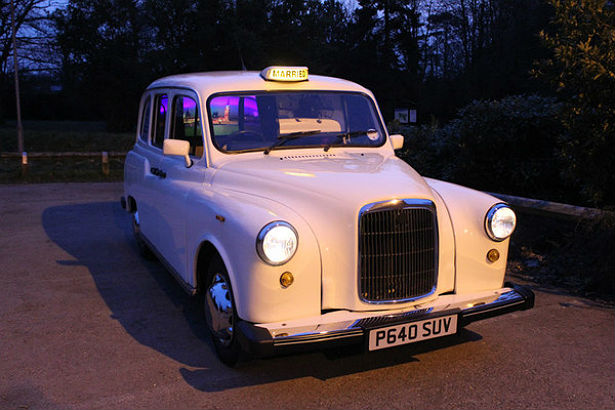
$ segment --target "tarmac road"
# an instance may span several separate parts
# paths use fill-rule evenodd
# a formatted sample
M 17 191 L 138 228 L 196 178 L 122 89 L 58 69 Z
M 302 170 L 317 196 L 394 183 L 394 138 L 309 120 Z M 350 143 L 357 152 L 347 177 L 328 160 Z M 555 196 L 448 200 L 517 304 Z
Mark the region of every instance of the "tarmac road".
M 318 352 L 249 362 L 237 369 L 228 369 L 216 359 L 197 306 L 158 263 L 141 259 L 132 238 L 129 217 L 118 205 L 123 186 L 116 183 L 76 184 L 0 185 L 0 408 L 420 408 L 499 408 L 608 409 L 615 408 L 615 313 L 613 309 L 559 292 L 536 289 L 536 306 L 532 310 L 514 313 L 470 325 L 461 335 L 367 354 L 354 350 Z

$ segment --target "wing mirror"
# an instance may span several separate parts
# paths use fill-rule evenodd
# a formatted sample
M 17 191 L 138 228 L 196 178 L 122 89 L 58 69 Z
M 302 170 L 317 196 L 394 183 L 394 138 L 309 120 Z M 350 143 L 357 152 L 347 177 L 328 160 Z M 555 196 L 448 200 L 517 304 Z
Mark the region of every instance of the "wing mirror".
M 400 134 L 394 134 L 389 136 L 391 140 L 393 147 L 394 151 L 402 148 L 404 143 L 404 136 Z
M 184 157 L 187 168 L 192 167 L 193 163 L 189 156 L 190 145 L 188 141 L 176 139 L 165 139 L 163 145 L 163 154 L 170 156 L 180 156 Z

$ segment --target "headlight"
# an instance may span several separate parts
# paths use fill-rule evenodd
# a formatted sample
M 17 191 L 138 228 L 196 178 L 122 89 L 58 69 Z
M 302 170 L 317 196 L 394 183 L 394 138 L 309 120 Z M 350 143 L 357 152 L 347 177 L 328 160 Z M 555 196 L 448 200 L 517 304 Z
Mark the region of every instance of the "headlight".
M 280 265 L 285 263 L 292 258 L 296 250 L 298 241 L 297 234 L 295 230 L 289 223 L 281 221 L 275 221 L 268 224 L 262 228 L 257 238 L 256 246 L 257 252 L 262 259 L 267 263 L 271 265 Z
M 487 213 L 485 221 L 485 228 L 488 235 L 493 241 L 502 241 L 509 237 L 514 231 L 516 224 L 516 216 L 513 210 L 506 204 L 501 203 L 493 206 L 490 209 Z

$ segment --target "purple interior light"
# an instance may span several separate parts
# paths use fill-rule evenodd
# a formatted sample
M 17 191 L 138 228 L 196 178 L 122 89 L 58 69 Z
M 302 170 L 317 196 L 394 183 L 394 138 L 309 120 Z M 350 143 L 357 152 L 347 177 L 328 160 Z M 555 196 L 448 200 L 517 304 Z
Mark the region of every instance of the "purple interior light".
M 244 98 L 244 110 L 245 116 L 250 116 L 256 118 L 258 117 L 258 110 L 256 98 L 255 96 L 248 96 Z
M 184 112 L 188 112 L 192 111 L 196 109 L 196 103 L 193 99 L 189 98 L 183 98 L 183 108 Z

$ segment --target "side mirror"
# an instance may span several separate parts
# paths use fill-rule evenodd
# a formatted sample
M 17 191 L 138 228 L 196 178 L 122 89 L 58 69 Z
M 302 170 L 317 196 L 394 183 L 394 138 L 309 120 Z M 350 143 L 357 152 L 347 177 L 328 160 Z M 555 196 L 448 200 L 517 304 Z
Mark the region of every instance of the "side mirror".
M 389 136 L 391 140 L 393 147 L 394 151 L 402 148 L 404 143 L 404 136 L 400 134 L 394 134 Z
M 188 141 L 176 139 L 165 139 L 163 145 L 163 154 L 171 156 L 180 156 L 184 157 L 187 168 L 191 167 L 193 163 L 189 156 L 190 145 Z

